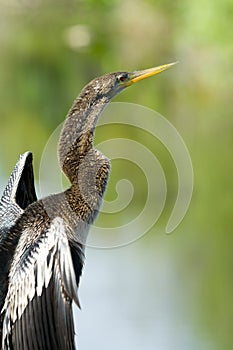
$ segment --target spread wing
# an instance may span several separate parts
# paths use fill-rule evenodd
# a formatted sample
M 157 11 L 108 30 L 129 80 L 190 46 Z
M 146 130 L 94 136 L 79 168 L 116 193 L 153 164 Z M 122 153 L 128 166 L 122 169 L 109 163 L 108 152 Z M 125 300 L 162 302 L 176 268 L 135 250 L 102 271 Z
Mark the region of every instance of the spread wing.
M 0 200 L 0 310 L 1 310 L 5 299 L 8 283 L 8 276 L 10 265 L 14 252 L 19 237 L 12 235 L 11 229 L 14 225 L 16 221 L 22 214 L 24 210 L 28 205 L 37 200 L 34 185 L 34 181 L 32 163 L 32 155 L 29 151 L 21 155 L 10 177 L 7 185 Z M 2 328 L 2 315 L 0 315 L 0 338 L 1 340 Z
M 23 211 L 28 205 L 37 200 L 34 185 L 34 180 L 32 162 L 32 155 L 29 151 L 21 155 L 10 177 L 7 185 L 3 193 L 2 197 L 0 201 L 0 241 L 3 235 L 1 231 L 8 229 L 13 226 L 18 217 L 22 214 Z
M 77 284 L 75 272 L 72 259 L 72 255 L 67 236 L 66 228 L 62 219 L 57 217 L 52 221 L 48 230 L 40 235 L 40 238 L 25 251 L 21 254 L 19 262 L 18 255 L 18 249 L 22 251 L 24 242 L 20 240 L 17 249 L 10 271 L 9 284 L 8 291 L 3 309 L 4 318 L 3 323 L 2 349 L 43 350 L 60 350 L 75 349 L 74 336 L 74 329 L 72 309 L 72 301 L 79 305 L 77 294 Z M 80 265 L 82 265 L 82 254 L 80 249 Z

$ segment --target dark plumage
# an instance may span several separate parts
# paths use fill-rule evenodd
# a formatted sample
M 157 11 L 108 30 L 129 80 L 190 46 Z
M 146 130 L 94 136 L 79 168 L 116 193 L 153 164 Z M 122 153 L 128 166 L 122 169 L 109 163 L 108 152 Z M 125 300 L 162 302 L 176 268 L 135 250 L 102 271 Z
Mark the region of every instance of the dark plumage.
M 21 156 L 16 165 L 0 201 L 0 310 L 2 310 L 7 291 L 8 279 L 8 273 L 18 239 L 19 239 L 19 235 L 17 235 L 11 230 L 18 218 L 22 215 L 23 211 L 28 205 L 37 200 L 34 187 L 34 181 L 32 165 L 32 154 L 28 152 Z M 0 318 L 1 326 L 2 324 L 2 313 Z M 0 329 L 0 337 L 2 334 L 2 327 Z
M 84 255 L 84 247 L 89 227 L 95 218 L 99 210 L 108 179 L 110 168 L 109 160 L 101 153 L 93 147 L 93 139 L 96 123 L 103 109 L 115 95 L 128 86 L 137 81 L 166 69 L 172 65 L 166 65 L 148 70 L 130 73 L 122 72 L 107 74 L 90 82 L 82 91 L 69 112 L 60 137 L 58 153 L 61 168 L 71 182 L 71 186 L 63 193 L 51 195 L 41 200 L 37 200 L 34 188 L 32 165 L 32 157 L 29 152 L 22 155 L 11 176 L 6 189 L 3 194 L 0 204 L 0 293 L 2 344 L 3 349 L 44 350 L 61 349 L 75 349 L 72 307 L 73 300 L 79 306 L 77 291 L 82 270 Z

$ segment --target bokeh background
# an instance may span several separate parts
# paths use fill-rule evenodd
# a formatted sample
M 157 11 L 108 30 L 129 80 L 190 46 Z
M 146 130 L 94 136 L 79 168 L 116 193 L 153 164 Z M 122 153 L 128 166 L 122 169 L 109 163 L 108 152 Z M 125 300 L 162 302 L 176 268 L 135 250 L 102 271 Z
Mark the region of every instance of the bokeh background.
M 114 100 L 136 103 L 155 109 L 169 120 L 181 134 L 189 150 L 193 164 L 195 179 L 193 197 L 188 213 L 177 229 L 169 236 L 163 232 L 175 200 L 177 191 L 177 176 L 173 161 L 162 145 L 134 128 L 110 130 L 106 129 L 96 135 L 99 142 L 101 138 L 122 136 L 142 142 L 155 153 L 164 169 L 168 184 L 168 193 L 165 210 L 158 222 L 143 238 L 123 248 L 105 250 L 88 248 L 85 267 L 80 289 L 82 311 L 76 311 L 77 342 L 80 350 L 95 349 L 226 350 L 233 349 L 233 234 L 232 230 L 233 194 L 232 178 L 233 166 L 232 156 L 233 142 L 232 94 L 233 47 L 232 40 L 233 5 L 231 0 L 162 1 L 148 0 L 79 0 L 0 0 L 0 187 L 2 191 L 19 154 L 30 149 L 34 155 L 35 177 L 38 185 L 40 161 L 43 150 L 50 135 L 63 120 L 74 99 L 84 85 L 94 77 L 111 71 L 140 69 L 179 60 L 180 64 L 170 71 L 140 83 L 121 94 Z M 127 220 L 137 214 L 145 200 L 147 185 L 142 173 L 131 164 L 115 162 L 109 188 L 106 196 L 110 200 L 116 196 L 115 185 L 118 179 L 128 177 L 134 186 L 135 195 L 130 204 L 130 211 L 119 213 L 109 219 L 115 226 L 119 220 Z M 103 219 L 100 215 L 98 223 L 102 225 Z

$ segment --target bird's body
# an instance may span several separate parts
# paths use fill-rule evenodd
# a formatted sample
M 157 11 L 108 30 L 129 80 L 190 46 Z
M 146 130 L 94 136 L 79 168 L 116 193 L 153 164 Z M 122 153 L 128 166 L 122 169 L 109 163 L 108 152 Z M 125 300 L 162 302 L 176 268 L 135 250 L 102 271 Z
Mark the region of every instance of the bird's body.
M 116 94 L 132 83 L 166 69 L 168 65 L 149 71 L 129 73 L 124 72 L 112 73 L 99 78 L 95 79 L 84 88 L 68 114 L 60 137 L 58 154 L 61 167 L 71 183 L 71 187 L 62 193 L 51 195 L 43 199 L 36 200 L 34 188 L 30 154 L 26 153 L 21 158 L 21 170 L 15 169 L 8 183 L 8 189 L 4 193 L 0 203 L 0 306 L 2 310 L 1 317 L 2 349 L 20 349 L 25 350 L 48 349 L 75 349 L 73 316 L 72 311 L 72 301 L 79 305 L 77 293 L 84 257 L 84 249 L 89 228 L 98 213 L 107 183 L 110 170 L 110 162 L 105 156 L 93 147 L 93 139 L 96 123 L 103 109 Z

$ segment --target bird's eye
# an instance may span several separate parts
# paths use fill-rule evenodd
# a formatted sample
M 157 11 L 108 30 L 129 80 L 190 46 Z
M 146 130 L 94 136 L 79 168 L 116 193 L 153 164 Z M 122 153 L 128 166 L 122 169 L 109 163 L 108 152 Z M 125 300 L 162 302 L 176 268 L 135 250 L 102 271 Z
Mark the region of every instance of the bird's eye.
M 128 80 L 128 74 L 126 73 L 119 75 L 117 79 L 118 79 L 119 82 L 124 82 Z

